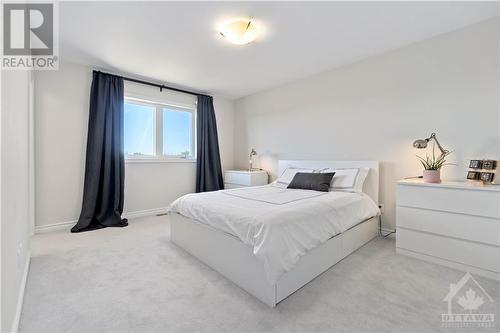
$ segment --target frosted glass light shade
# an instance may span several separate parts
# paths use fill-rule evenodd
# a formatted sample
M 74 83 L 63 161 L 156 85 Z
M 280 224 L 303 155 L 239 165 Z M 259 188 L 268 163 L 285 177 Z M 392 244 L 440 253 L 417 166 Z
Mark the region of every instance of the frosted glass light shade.
M 219 28 L 219 32 L 221 36 L 231 43 L 238 45 L 244 45 L 249 43 L 253 41 L 257 38 L 258 33 L 258 29 L 255 24 L 252 23 L 252 21 L 243 19 L 233 19 L 223 23 Z

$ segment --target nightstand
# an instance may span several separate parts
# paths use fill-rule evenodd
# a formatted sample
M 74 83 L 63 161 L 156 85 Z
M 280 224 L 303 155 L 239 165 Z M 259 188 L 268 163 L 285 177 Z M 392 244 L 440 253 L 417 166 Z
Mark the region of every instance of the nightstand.
M 424 183 L 420 180 L 404 180 L 397 183 L 397 198 L 396 217 L 397 231 L 396 242 L 397 252 L 406 255 L 500 280 L 500 186 L 490 185 L 484 185 L 479 182 L 444 182 L 437 184 Z
M 234 170 L 228 170 L 224 172 L 224 185 L 225 189 L 229 189 L 236 188 L 254 186 L 259 186 L 268 184 L 268 175 L 266 171 L 258 170 L 254 171 Z

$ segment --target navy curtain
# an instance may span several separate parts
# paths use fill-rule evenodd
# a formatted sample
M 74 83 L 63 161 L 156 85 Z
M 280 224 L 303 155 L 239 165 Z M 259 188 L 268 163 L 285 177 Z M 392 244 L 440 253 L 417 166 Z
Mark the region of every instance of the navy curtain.
M 83 200 L 81 213 L 77 223 L 70 232 L 78 232 L 110 227 L 122 227 L 128 224 L 126 219 L 122 219 L 124 196 L 124 143 L 123 128 L 124 88 L 123 79 L 119 77 L 94 71 L 91 89 L 87 145 Z
M 197 112 L 197 161 L 196 184 L 196 192 L 216 191 L 224 188 L 221 165 L 217 131 L 216 119 L 213 104 L 213 98 L 210 96 L 198 95 Z

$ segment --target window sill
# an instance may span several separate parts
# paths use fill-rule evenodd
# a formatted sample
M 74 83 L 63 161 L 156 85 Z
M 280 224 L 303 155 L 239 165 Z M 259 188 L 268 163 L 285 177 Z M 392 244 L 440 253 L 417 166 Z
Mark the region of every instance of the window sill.
M 169 159 L 141 158 L 135 158 L 129 159 L 125 158 L 125 164 L 135 164 L 139 163 L 140 164 L 161 163 L 196 163 L 196 159 L 180 159 L 182 158 L 176 159 Z

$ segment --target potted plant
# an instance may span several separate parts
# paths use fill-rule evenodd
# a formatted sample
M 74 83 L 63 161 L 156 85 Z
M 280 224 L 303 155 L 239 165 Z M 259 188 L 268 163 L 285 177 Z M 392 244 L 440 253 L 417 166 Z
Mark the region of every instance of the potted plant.
M 433 145 L 432 155 L 430 158 L 427 154 L 425 159 L 417 155 L 417 157 L 420 161 L 424 168 L 423 173 L 423 181 L 429 183 L 440 183 L 441 181 L 440 174 L 440 170 L 443 166 L 447 165 L 451 165 L 453 163 L 446 163 L 446 157 L 452 153 L 451 151 L 445 151 L 438 157 L 436 157 L 435 152 L 435 145 Z

